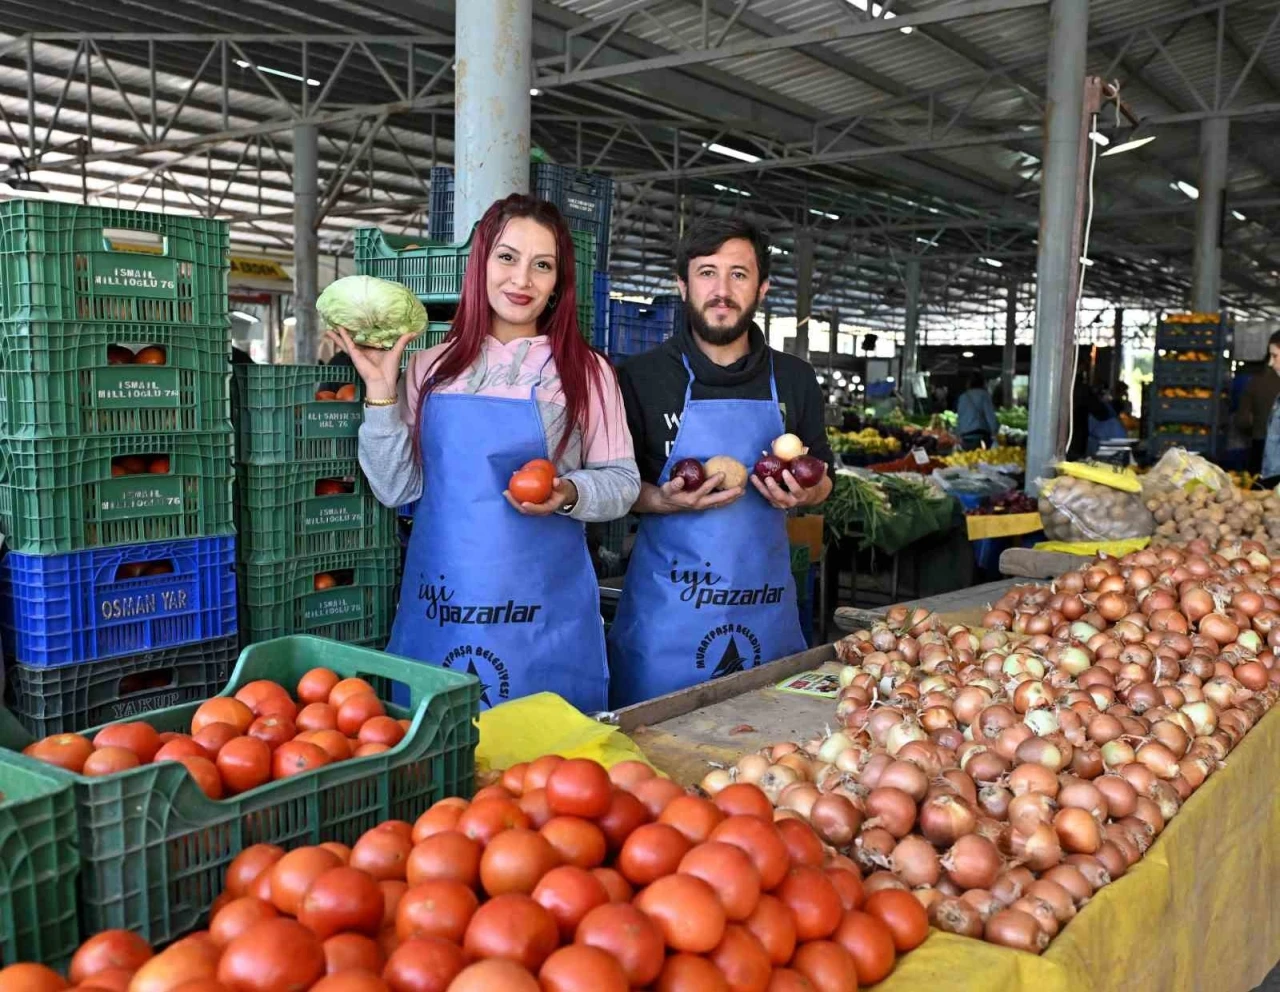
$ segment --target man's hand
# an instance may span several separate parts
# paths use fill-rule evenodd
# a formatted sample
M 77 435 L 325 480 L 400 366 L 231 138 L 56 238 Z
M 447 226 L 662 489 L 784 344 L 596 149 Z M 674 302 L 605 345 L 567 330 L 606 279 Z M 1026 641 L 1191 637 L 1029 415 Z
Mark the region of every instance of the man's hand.
M 814 506 L 824 502 L 830 493 L 832 484 L 829 476 L 824 476 L 822 480 L 812 488 L 806 489 L 799 484 L 788 469 L 782 473 L 785 487 L 779 485 L 776 480 L 769 478 L 762 480 L 753 474 L 750 479 L 755 488 L 774 508 L 786 511 L 797 507 Z
M 635 512 L 665 514 L 711 510 L 728 506 L 744 495 L 745 486 L 716 491 L 717 487 L 724 481 L 724 473 L 718 473 L 707 478 L 701 486 L 696 489 L 686 491 L 683 479 L 672 479 L 660 487 L 646 483 L 642 484 L 641 495 L 634 508 Z
M 542 517 L 554 514 L 564 506 L 577 503 L 578 495 L 575 484 L 568 480 L 558 478 L 554 480 L 552 493 L 545 502 L 539 504 L 516 502 L 509 491 L 504 491 L 503 495 L 514 509 L 525 515 Z

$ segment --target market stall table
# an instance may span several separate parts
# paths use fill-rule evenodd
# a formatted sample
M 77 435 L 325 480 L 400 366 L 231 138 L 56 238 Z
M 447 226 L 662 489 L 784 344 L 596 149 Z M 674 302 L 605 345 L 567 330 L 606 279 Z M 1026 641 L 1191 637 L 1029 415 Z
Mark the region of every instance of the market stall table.
M 894 973 L 876 988 L 885 992 L 943 988 L 981 992 L 1194 992 L 1248 992 L 1260 983 L 1280 957 L 1280 905 L 1274 895 L 1280 876 L 1280 795 L 1271 787 L 1280 771 L 1280 714 L 1273 711 L 1263 718 L 1216 773 L 1190 799 L 1142 860 L 1128 874 L 1101 890 L 1039 957 L 935 931 L 923 946 L 903 957 Z M 699 782 L 713 762 L 731 764 L 745 753 L 780 740 L 809 740 L 834 720 L 834 701 L 779 691 L 776 683 L 805 671 L 838 669 L 833 646 L 827 645 L 752 670 L 630 707 L 616 714 L 620 726 L 657 766 L 685 785 Z M 946 597 L 944 619 L 963 619 L 989 600 L 990 588 L 971 589 L 967 608 L 958 594 Z

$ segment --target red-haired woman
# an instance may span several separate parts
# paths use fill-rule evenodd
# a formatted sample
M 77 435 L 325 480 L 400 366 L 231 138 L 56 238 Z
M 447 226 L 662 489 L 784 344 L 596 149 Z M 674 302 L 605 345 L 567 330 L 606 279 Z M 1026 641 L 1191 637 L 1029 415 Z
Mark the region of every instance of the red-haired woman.
M 454 324 L 444 343 L 413 356 L 403 378 L 398 371 L 407 336 L 388 352 L 358 348 L 343 330 L 332 332 L 366 383 L 366 412 L 360 435 L 360 462 L 379 501 L 393 507 L 418 499 L 398 611 L 387 651 L 478 675 L 484 706 L 540 691 L 555 692 L 586 713 L 607 709 L 608 672 L 597 584 L 585 542 L 584 522 L 622 518 L 638 496 L 640 481 L 617 381 L 608 361 L 590 348 L 578 329 L 573 246 L 568 228 L 554 204 L 516 195 L 494 203 L 477 225 Z M 506 490 L 512 473 L 534 459 L 550 459 L 555 467 L 553 491 L 542 504 L 520 503 Z

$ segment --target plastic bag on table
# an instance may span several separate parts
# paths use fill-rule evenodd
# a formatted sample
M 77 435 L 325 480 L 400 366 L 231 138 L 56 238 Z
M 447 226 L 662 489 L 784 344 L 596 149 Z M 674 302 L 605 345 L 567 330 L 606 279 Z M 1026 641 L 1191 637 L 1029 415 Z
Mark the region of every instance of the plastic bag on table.
M 1155 527 L 1155 522 L 1140 493 L 1131 493 L 1070 475 L 1051 480 L 1040 480 L 1038 506 L 1047 539 L 1054 541 L 1114 541 L 1151 536 Z
M 1182 447 L 1174 447 L 1169 449 L 1142 479 L 1143 497 L 1148 498 L 1180 489 L 1189 490 L 1201 485 L 1213 491 L 1231 487 L 1231 481 L 1226 472 L 1203 457 Z

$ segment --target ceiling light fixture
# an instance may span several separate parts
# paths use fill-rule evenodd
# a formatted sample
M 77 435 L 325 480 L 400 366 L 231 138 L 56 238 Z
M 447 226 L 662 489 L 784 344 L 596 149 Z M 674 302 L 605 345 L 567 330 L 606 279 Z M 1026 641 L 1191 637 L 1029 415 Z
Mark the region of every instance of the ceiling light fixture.
M 731 147 L 716 143 L 709 143 L 702 146 L 708 150 L 717 154 L 751 164 L 756 163 L 760 161 L 760 157 Z
M 1156 140 L 1156 135 L 1150 135 L 1140 138 L 1133 138 L 1127 141 L 1109 148 L 1105 151 L 1101 153 L 1101 157 L 1109 157 L 1125 153 L 1142 147 Z
M 1104 148 L 1110 145 L 1110 139 L 1104 134 L 1095 130 L 1090 132 L 1089 137 L 1093 142 Z
M 712 187 L 720 192 L 725 192 L 747 198 L 751 198 L 752 194 L 746 191 L 722 184 L 716 183 Z
M 253 68 L 262 73 L 301 82 L 305 81 L 308 86 L 317 87 L 321 85 L 320 81 L 312 78 L 305 79 L 301 75 L 265 66 L 259 65 Z M 234 64 L 238 67 L 244 69 L 251 67 L 251 63 L 243 60 L 235 60 Z
M 1244 214 L 1237 210 L 1232 210 L 1231 212 L 1234 219 L 1241 222 L 1245 222 L 1247 219 Z
M 810 208 L 808 212 L 812 215 L 835 221 L 840 220 L 840 216 L 835 214 L 812 208 Z
M 979 257 L 979 261 L 993 268 L 1002 268 L 1004 263 L 996 259 L 988 257 Z
M 1191 199 L 1198 199 L 1199 195 L 1198 188 L 1184 181 L 1179 180 L 1170 184 L 1171 188 L 1178 190 Z

